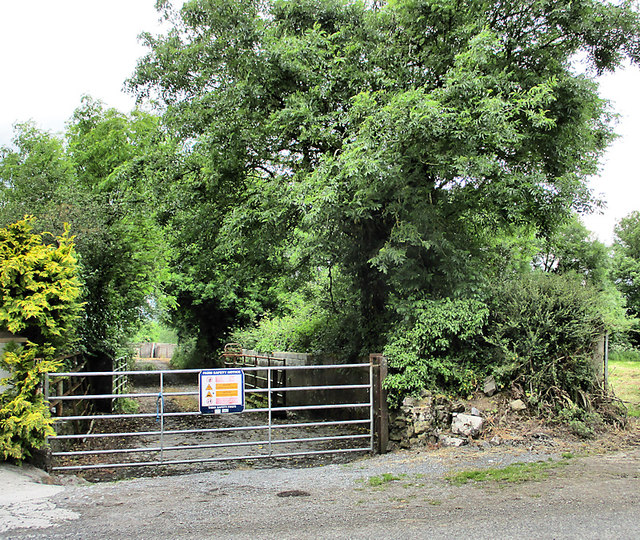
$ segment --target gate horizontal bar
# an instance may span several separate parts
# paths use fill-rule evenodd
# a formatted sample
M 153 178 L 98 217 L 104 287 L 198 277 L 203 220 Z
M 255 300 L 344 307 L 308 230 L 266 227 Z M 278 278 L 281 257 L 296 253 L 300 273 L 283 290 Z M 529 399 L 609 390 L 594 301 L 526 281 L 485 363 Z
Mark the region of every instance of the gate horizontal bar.
M 310 405 L 290 407 L 279 407 L 265 408 L 245 409 L 242 413 L 264 413 L 269 411 L 276 412 L 312 410 L 322 410 L 346 408 L 361 408 L 365 407 L 370 408 L 370 403 L 352 403 L 325 405 Z M 135 414 L 115 414 L 95 415 L 63 416 L 54 418 L 54 422 L 73 420 L 84 420 L 93 419 L 97 420 L 143 418 L 154 418 L 158 415 L 155 413 L 139 413 Z M 163 413 L 164 417 L 200 416 L 203 415 L 199 412 L 193 412 Z
M 371 447 L 361 447 L 363 448 L 341 449 L 311 451 L 291 453 L 249 455 L 245 456 L 232 456 L 216 458 L 211 458 L 184 460 L 175 460 L 138 462 L 126 463 L 81 465 L 73 466 L 62 466 L 52 467 L 52 471 L 90 469 L 109 468 L 117 468 L 147 466 L 162 465 L 174 465 L 215 462 L 274 458 L 299 457 L 313 455 L 359 452 L 371 452 Z
M 354 403 L 323 405 L 310 405 L 286 407 L 257 408 L 253 409 L 245 409 L 244 413 L 249 413 L 266 412 L 270 411 L 275 412 L 296 411 L 309 410 L 323 410 L 345 408 L 361 408 L 363 407 L 370 408 L 370 402 L 365 403 Z
M 54 452 L 50 455 L 54 457 L 65 456 L 96 455 L 132 453 L 167 451 L 179 451 L 212 448 L 227 448 L 249 446 L 267 446 L 270 444 L 283 444 L 301 442 L 318 442 L 336 440 L 351 440 L 356 439 L 369 438 L 370 434 L 355 434 L 348 435 L 285 439 L 233 442 L 235 443 L 212 443 L 197 445 L 165 446 L 163 447 L 141 447 L 129 449 L 117 449 L 95 450 Z
M 49 401 L 64 401 L 101 399 L 128 398 L 158 397 L 159 392 L 152 393 L 132 393 L 124 394 L 120 393 L 108 394 L 84 395 L 68 396 L 56 396 L 54 395 L 49 397 Z M 161 392 L 163 397 L 172 396 L 198 395 L 198 392 Z
M 285 387 L 273 387 L 269 390 L 268 388 L 263 388 L 247 389 L 246 392 L 257 393 L 266 393 L 271 392 L 276 393 L 294 391 L 324 390 L 335 390 L 358 389 L 368 389 L 371 387 L 367 384 L 355 384 L 353 385 L 342 385 L 320 386 Z
M 284 387 L 275 387 L 270 390 L 267 388 L 253 388 L 244 390 L 247 393 L 266 393 L 271 392 L 276 393 L 294 391 L 325 390 L 360 389 L 369 389 L 369 384 L 360 384 L 356 385 L 342 385 L 320 386 Z M 65 396 L 49 396 L 51 401 L 64 401 L 100 399 L 121 398 L 130 398 L 157 397 L 160 393 L 154 393 L 103 394 L 89 395 Z M 194 391 L 190 392 L 162 392 L 162 397 L 181 396 L 198 396 L 199 392 Z
M 50 436 L 49 440 L 63 440 L 93 438 L 126 437 L 133 436 L 150 436 L 163 434 L 170 435 L 200 433 L 215 433 L 239 431 L 264 430 L 269 430 L 269 425 L 261 424 L 263 425 L 246 426 L 222 428 L 213 428 L 174 430 L 135 432 L 107 433 L 94 433 Z M 342 426 L 344 425 L 365 424 L 369 424 L 370 418 L 365 419 L 323 422 L 312 422 L 285 424 L 272 424 L 270 429 L 293 429 L 307 427 Z

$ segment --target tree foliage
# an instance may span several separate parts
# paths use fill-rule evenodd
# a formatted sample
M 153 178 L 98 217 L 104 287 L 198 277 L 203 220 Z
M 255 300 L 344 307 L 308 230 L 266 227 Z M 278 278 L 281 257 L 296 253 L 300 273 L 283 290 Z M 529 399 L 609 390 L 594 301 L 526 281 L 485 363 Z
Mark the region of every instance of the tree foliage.
M 161 195 L 162 183 L 160 179 L 170 167 L 174 150 L 168 151 L 157 117 L 139 112 L 125 115 L 87 97 L 76 110 L 62 138 L 38 130 L 31 124 L 17 125 L 13 148 L 3 148 L 0 163 L 0 221 L 7 224 L 29 213 L 37 216 L 37 227 L 61 234 L 67 222 L 75 235 L 83 288 L 84 314 L 78 325 L 81 346 L 98 361 L 97 368 L 119 349 L 138 327 L 150 296 L 154 294 L 163 263 L 164 243 L 156 218 L 156 199 Z
M 67 228 L 62 236 L 53 239 L 56 245 L 45 244 L 41 235 L 32 233 L 34 217 L 28 217 L 18 222 L 0 230 L 0 327 L 12 333 L 22 335 L 40 347 L 39 353 L 43 354 L 50 348 L 57 349 L 60 345 L 68 346 L 72 339 L 81 308 L 80 299 L 81 289 L 73 241 Z
M 626 298 L 628 308 L 634 316 L 640 315 L 640 212 L 636 211 L 623 218 L 617 225 L 615 231 L 613 276 L 618 288 Z
M 640 314 L 640 212 L 634 211 L 624 218 L 615 226 L 615 237 L 613 247 L 613 257 L 611 275 L 616 287 L 624 297 L 629 315 L 634 319 L 633 331 L 628 335 L 631 345 L 637 346 L 640 342 L 638 331 L 638 318 Z
M 610 283 L 611 258 L 609 249 L 601 242 L 593 238 L 594 236 L 580 221 L 578 215 L 574 217 L 541 242 L 542 245 L 535 265 L 547 272 L 562 273 L 572 272 L 582 276 L 589 283 L 601 288 L 607 287 Z
M 572 61 L 580 53 L 595 72 L 613 70 L 626 58 L 638 61 L 638 16 L 631 3 L 516 1 L 494 3 L 445 0 L 395 0 L 380 5 L 334 0 L 310 1 L 192 0 L 184 5 L 168 35 L 144 37 L 149 50 L 129 83 L 142 99 L 152 99 L 161 105 L 168 126 L 184 143 L 184 174 L 175 185 L 183 200 L 173 202 L 169 222 L 176 231 L 175 255 L 177 315 L 201 336 L 223 335 L 231 319 L 246 320 L 278 307 L 278 295 L 325 268 L 346 285 L 340 290 L 326 290 L 336 306 L 346 304 L 340 320 L 355 321 L 356 350 L 382 349 L 397 318 L 397 308 L 415 298 L 477 297 L 499 271 L 495 264 L 524 229 L 530 237 L 550 237 L 575 211 L 584 212 L 596 204 L 585 183 L 612 135 L 607 104 L 598 96 L 595 82 L 573 70 Z M 506 256 L 515 269 L 519 255 Z

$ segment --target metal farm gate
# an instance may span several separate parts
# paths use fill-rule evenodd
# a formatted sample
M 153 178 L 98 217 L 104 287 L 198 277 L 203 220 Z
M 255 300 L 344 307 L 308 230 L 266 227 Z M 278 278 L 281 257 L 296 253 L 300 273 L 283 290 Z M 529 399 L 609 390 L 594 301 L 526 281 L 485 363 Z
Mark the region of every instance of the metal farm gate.
M 263 357 L 245 357 L 240 353 L 225 355 L 226 364 L 244 372 L 246 404 L 244 412 L 233 414 L 201 414 L 199 407 L 199 378 L 201 370 L 167 370 L 51 373 L 46 375 L 45 392 L 54 416 L 56 435 L 49 438 L 52 472 L 100 469 L 170 466 L 188 470 L 217 462 L 313 456 L 385 451 L 387 439 L 384 396 L 381 383 L 386 371 L 384 359 L 379 355 L 371 355 L 369 362 L 347 364 L 287 365 L 285 360 Z M 110 377 L 114 388 L 110 394 L 91 393 L 93 379 Z M 74 393 L 73 388 L 82 388 L 82 392 Z M 123 391 L 123 376 L 128 381 Z M 76 384 L 81 379 L 89 384 Z

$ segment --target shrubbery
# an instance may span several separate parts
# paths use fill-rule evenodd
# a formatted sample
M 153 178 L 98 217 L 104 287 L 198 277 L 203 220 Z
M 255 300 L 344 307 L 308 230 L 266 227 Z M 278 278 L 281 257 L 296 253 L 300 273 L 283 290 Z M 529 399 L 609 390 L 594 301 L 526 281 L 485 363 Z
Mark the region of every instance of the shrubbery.
M 595 288 L 586 284 L 576 275 L 535 272 L 493 286 L 490 302 L 490 317 L 486 332 L 487 342 L 494 347 L 491 369 L 500 385 L 519 384 L 527 394 L 529 401 L 542 407 L 552 403 L 578 403 L 588 407 L 586 396 L 595 390 L 597 379 L 593 358 L 596 341 L 604 334 L 608 313 L 611 309 L 602 293 Z
M 43 374 L 57 369 L 61 365 L 53 359 L 72 343 L 73 327 L 81 306 L 79 302 L 80 288 L 72 239 L 67 232 L 54 239 L 55 244 L 46 244 L 40 235 L 32 234 L 32 218 L 25 219 L 0 230 L 0 328 L 25 336 L 28 340 L 27 345 L 9 347 L 1 359 L 0 364 L 11 374 L 1 382 L 8 388 L 0 394 L 0 458 L 20 461 L 29 456 L 32 450 L 43 446 L 47 436 L 54 434 L 49 411 L 40 387 Z
M 599 378 L 593 358 L 595 344 L 616 319 L 622 318 L 623 310 L 616 297 L 584 282 L 581 276 L 535 271 L 491 285 L 486 301 L 445 299 L 415 302 L 410 312 L 391 332 L 384 353 L 388 357 L 391 374 L 386 381 L 392 405 L 398 405 L 403 396 L 426 388 L 465 396 L 472 392 L 480 378 L 492 374 L 500 387 L 518 389 L 531 405 L 540 412 L 558 413 L 562 411 L 590 410 L 593 397 L 599 390 Z M 581 415 L 571 414 L 571 421 L 582 420 Z
M 231 335 L 232 341 L 242 343 L 245 348 L 266 352 L 284 351 L 312 352 L 325 347 L 327 340 L 327 334 L 335 327 L 336 323 L 328 313 L 319 309 L 313 304 L 302 305 L 293 313 L 279 317 L 263 317 L 256 326 L 234 331 Z
M 388 358 L 390 374 L 384 382 L 389 394 L 389 401 L 392 406 L 397 406 L 405 395 L 419 392 L 423 388 L 465 395 L 471 393 L 476 387 L 478 372 L 472 358 L 474 348 L 472 344 L 481 334 L 488 315 L 488 307 L 478 300 L 458 300 L 445 299 L 416 301 L 404 320 L 395 326 L 390 335 L 384 353 Z

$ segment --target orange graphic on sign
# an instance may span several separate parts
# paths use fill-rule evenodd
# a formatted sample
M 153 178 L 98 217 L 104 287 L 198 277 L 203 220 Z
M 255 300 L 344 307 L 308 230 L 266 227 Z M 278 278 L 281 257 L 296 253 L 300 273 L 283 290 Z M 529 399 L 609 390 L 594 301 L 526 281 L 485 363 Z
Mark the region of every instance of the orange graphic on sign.
M 238 395 L 238 394 L 237 390 L 217 390 L 216 394 L 218 398 L 219 397 L 234 397 Z

